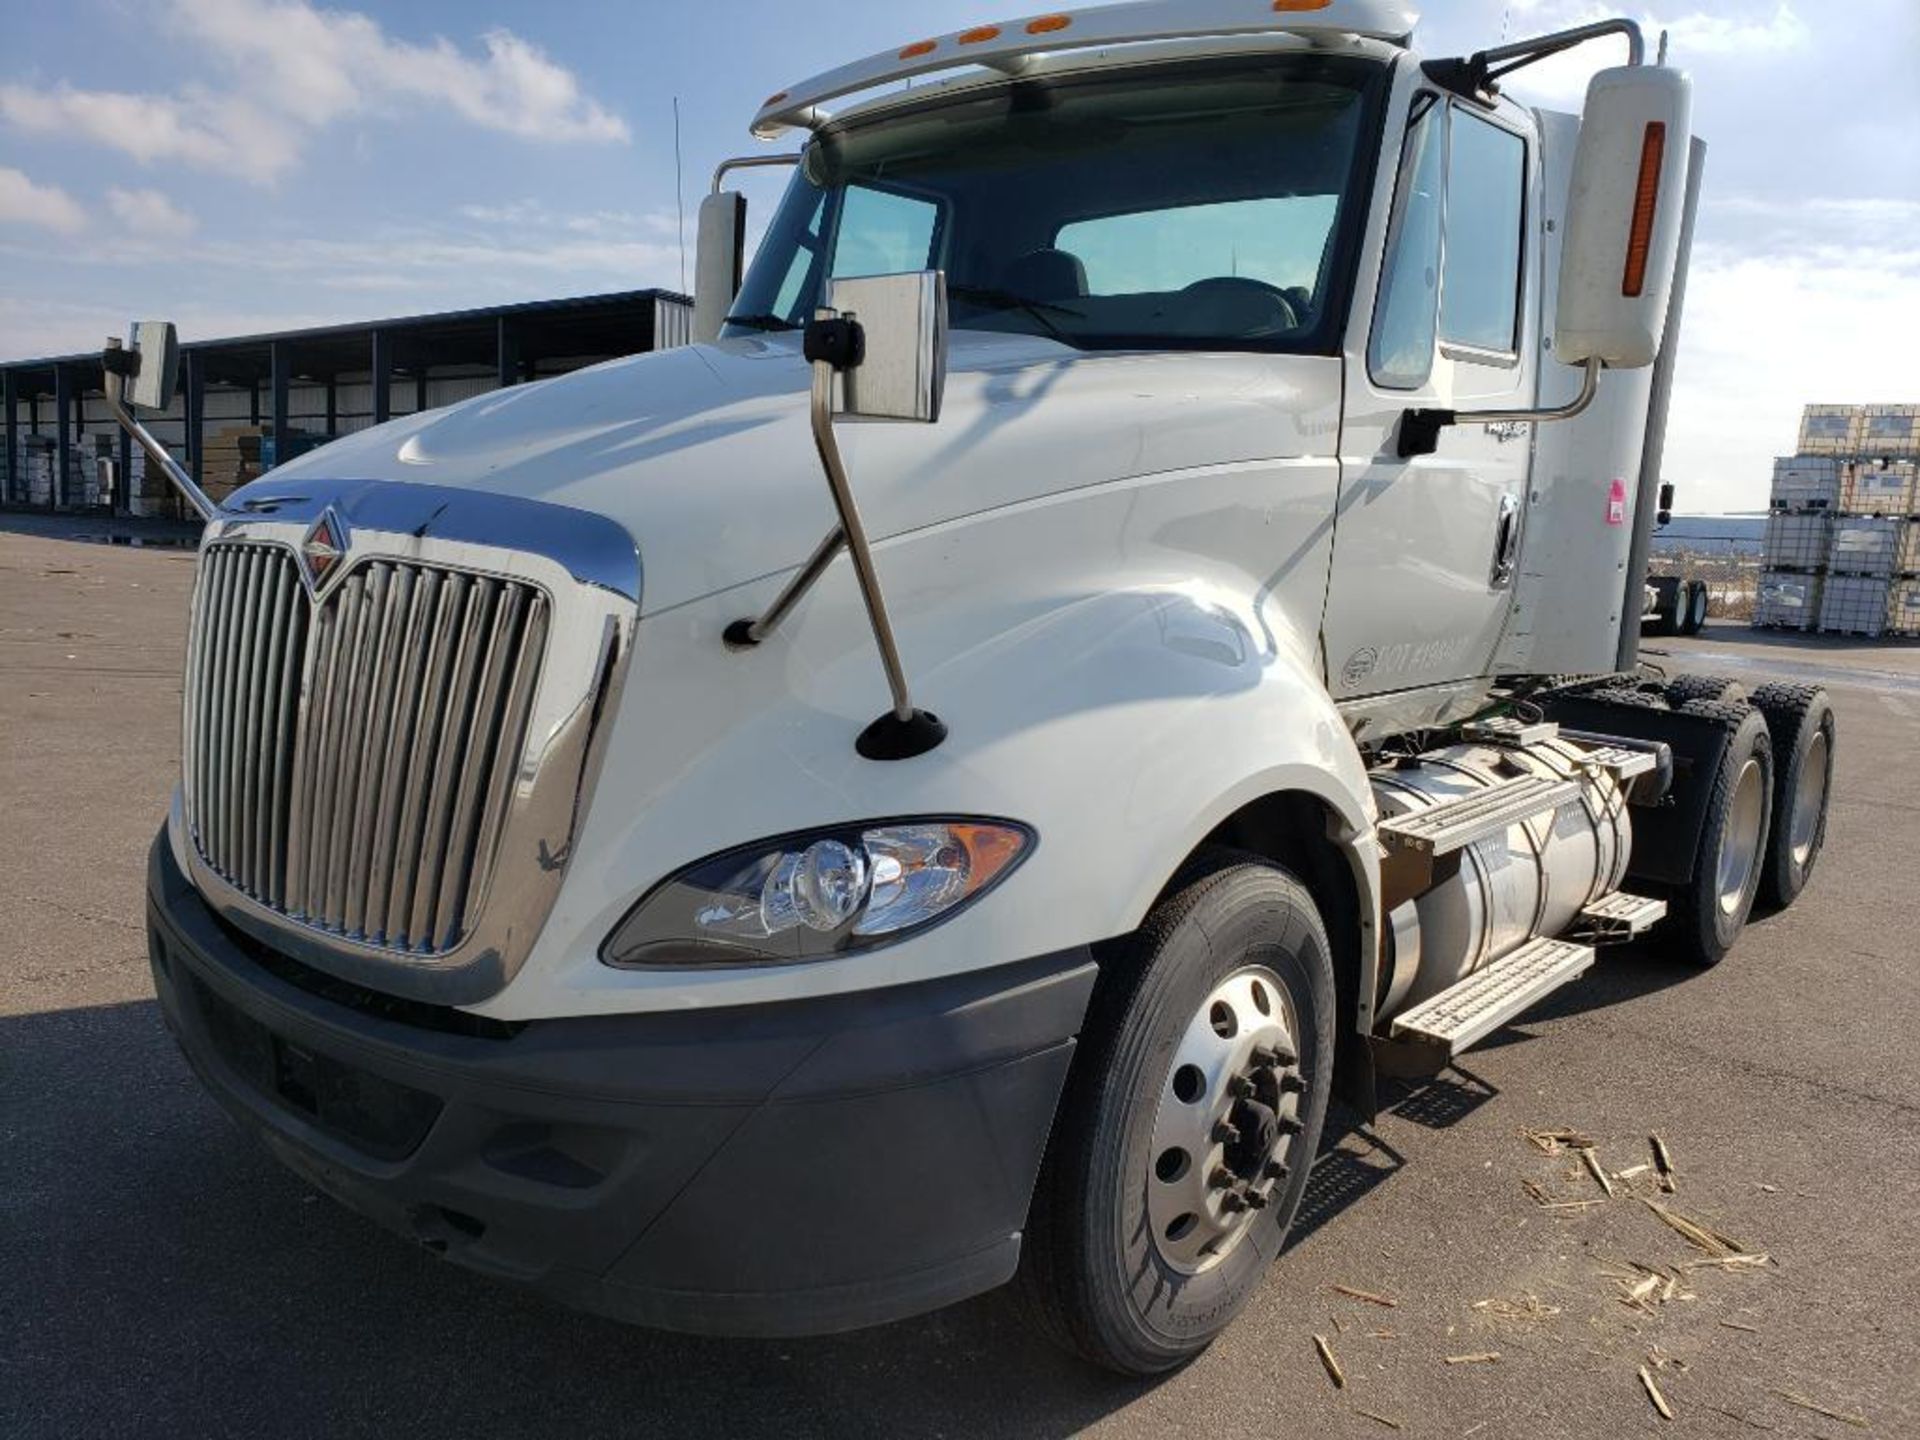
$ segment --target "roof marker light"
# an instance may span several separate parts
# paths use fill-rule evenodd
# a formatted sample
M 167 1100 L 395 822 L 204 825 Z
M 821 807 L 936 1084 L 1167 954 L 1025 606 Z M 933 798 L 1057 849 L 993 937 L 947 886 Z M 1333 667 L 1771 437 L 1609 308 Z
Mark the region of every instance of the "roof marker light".
M 776 93 L 763 102 L 763 106 L 771 106 L 782 102 L 789 98 L 789 92 L 783 91 Z
M 898 52 L 898 58 L 902 60 L 909 60 L 919 58 L 932 53 L 937 49 L 937 42 L 933 40 L 927 40 L 908 45 Z
M 1072 23 L 1072 16 L 1065 14 L 1054 14 L 1036 18 L 1026 24 L 1026 32 L 1031 35 L 1054 34 L 1068 29 Z
M 1308 12 L 1326 9 L 1330 7 L 1332 0 L 1273 0 L 1272 9 L 1280 13 Z
M 1641 298 L 1645 293 L 1653 233 L 1658 211 L 1668 127 L 1664 122 L 1654 122 L 1647 125 L 1628 247 L 1622 294 L 1629 298 Z
M 1002 32 L 998 25 L 984 25 L 961 33 L 957 38 L 957 42 L 962 45 L 971 45 L 985 43 L 999 38 Z

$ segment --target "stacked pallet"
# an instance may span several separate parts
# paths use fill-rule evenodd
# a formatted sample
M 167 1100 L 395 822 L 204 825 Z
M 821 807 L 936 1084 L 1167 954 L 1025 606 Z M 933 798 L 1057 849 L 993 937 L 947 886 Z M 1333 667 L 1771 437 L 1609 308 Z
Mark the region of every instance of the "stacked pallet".
M 1758 627 L 1880 637 L 1885 634 L 1920 635 L 1920 406 L 1808 406 L 1797 455 L 1776 461 L 1770 516 L 1754 623 Z
M 277 440 L 271 425 L 237 425 L 221 428 L 206 441 L 202 453 L 202 487 L 215 501 L 223 501 L 235 490 L 257 479 L 268 470 L 323 441 L 325 437 L 289 428 L 283 441 Z

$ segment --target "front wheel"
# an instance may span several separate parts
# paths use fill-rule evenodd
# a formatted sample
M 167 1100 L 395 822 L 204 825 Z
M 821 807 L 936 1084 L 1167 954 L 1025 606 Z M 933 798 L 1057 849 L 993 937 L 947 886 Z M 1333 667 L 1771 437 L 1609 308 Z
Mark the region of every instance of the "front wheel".
M 1162 902 L 1102 976 L 1035 1196 L 1023 1253 L 1020 1287 L 1028 1307 L 1049 1336 L 1095 1363 L 1131 1375 L 1161 1374 L 1199 1354 L 1250 1299 L 1280 1248 L 1301 1201 L 1327 1110 L 1333 1060 L 1335 983 L 1325 926 L 1308 891 L 1286 871 L 1233 855 L 1220 858 Z

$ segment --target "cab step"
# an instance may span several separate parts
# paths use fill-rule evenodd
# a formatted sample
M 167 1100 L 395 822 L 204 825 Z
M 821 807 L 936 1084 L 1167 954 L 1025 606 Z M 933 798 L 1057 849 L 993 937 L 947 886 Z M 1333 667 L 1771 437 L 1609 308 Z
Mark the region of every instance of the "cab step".
M 1541 938 L 1486 966 L 1444 991 L 1394 1019 L 1389 1030 L 1394 1041 L 1409 1041 L 1450 1061 L 1554 991 L 1585 974 L 1595 963 L 1596 953 L 1592 947 L 1556 938 Z
M 1669 907 L 1667 900 L 1617 892 L 1583 909 L 1576 928 L 1580 938 L 1590 944 L 1601 945 L 1628 943 L 1645 934 L 1666 917 Z
M 1464 795 L 1435 807 L 1381 821 L 1376 833 L 1386 848 L 1436 858 L 1454 853 L 1509 830 L 1511 826 L 1555 810 L 1581 796 L 1580 782 L 1535 774 L 1515 775 L 1499 784 Z

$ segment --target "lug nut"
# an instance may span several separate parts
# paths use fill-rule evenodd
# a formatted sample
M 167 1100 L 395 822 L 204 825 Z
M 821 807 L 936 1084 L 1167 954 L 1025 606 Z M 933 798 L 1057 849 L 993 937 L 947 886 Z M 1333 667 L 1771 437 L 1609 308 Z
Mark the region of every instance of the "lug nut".
M 1208 1180 L 1209 1188 L 1221 1190 L 1231 1190 L 1238 1182 L 1238 1178 L 1230 1171 L 1224 1167 L 1219 1167 L 1214 1170 Z
M 1226 1145 L 1236 1144 L 1241 1138 L 1241 1133 L 1238 1128 L 1224 1120 L 1217 1123 L 1213 1128 L 1210 1136 L 1215 1143 Z
M 1298 1095 L 1306 1093 L 1307 1087 L 1305 1078 L 1297 1074 L 1289 1072 L 1280 1078 L 1280 1088 L 1283 1094 L 1292 1094 Z
M 1222 1197 L 1222 1209 L 1229 1213 L 1238 1213 L 1248 1209 L 1248 1201 L 1237 1193 L 1229 1192 Z
M 1287 1136 L 1296 1136 L 1300 1134 L 1303 1128 L 1302 1122 L 1295 1116 L 1282 1116 L 1277 1118 L 1276 1125 L 1280 1134 Z
M 1252 1094 L 1253 1090 L 1252 1082 L 1244 1076 L 1235 1076 L 1228 1082 L 1227 1089 L 1229 1094 L 1236 1098 L 1244 1098 Z
M 1245 1197 L 1247 1205 L 1256 1212 L 1268 1208 L 1270 1201 L 1268 1196 L 1254 1191 L 1248 1191 Z
M 1290 1175 L 1290 1167 L 1285 1164 L 1275 1161 L 1269 1161 L 1263 1169 L 1263 1178 L 1274 1181 L 1283 1181 Z

